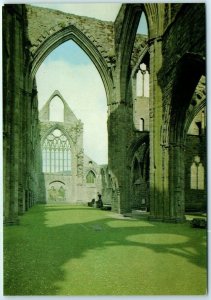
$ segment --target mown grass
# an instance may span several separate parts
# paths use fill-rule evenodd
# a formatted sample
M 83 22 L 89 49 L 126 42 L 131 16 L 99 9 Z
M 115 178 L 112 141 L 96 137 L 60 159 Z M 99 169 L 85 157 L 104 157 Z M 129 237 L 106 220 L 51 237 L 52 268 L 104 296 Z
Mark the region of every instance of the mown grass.
M 189 224 L 169 224 L 158 222 L 150 222 L 145 219 L 122 219 L 112 213 L 91 208 L 66 205 L 39 205 L 34 207 L 20 219 L 20 226 L 4 227 L 4 295 L 11 295 L 198 295 L 206 293 L 206 230 L 191 228 Z

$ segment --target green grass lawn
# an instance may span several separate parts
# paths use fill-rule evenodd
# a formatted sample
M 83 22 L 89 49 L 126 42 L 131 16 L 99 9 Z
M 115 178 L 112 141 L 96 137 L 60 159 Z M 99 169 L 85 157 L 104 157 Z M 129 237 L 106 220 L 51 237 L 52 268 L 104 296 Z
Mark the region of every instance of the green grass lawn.
M 19 226 L 4 227 L 4 295 L 11 295 L 200 295 L 206 293 L 206 230 L 202 229 L 191 228 L 189 224 L 170 224 L 158 222 L 150 222 L 145 219 L 138 219 L 121 218 L 114 213 L 81 206 L 59 205 L 37 205 L 21 217 Z

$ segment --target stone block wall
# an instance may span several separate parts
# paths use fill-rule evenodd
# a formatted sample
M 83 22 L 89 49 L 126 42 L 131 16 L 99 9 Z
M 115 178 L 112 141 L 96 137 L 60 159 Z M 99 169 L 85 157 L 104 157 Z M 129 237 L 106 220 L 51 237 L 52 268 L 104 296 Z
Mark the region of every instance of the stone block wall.
M 3 151 L 4 167 L 4 220 L 5 224 L 13 224 L 18 223 L 18 216 L 22 214 L 38 201 L 45 202 L 43 191 L 43 180 L 41 171 L 38 117 L 36 91 L 36 85 L 30 76 L 29 70 L 30 58 L 28 37 L 26 33 L 27 23 L 25 5 L 5 5 L 3 8 L 3 101 L 3 123 L 4 147 Z
M 182 56 L 186 53 L 196 53 L 204 57 L 206 52 L 205 33 L 205 4 L 196 4 L 190 3 L 188 4 L 184 4 L 176 10 L 176 14 L 174 22 L 169 25 L 166 30 L 163 36 L 162 41 L 162 52 L 163 60 L 162 67 L 158 75 L 159 82 L 158 83 L 167 90 L 173 79 L 175 67 Z
M 30 50 L 33 56 L 36 51 L 42 43 L 57 32 L 66 28 L 70 26 L 74 26 L 89 39 L 90 39 L 107 62 L 109 65 L 110 57 L 114 56 L 114 40 L 113 23 L 111 22 L 103 21 L 87 17 L 78 16 L 76 15 L 50 9 L 31 6 L 32 5 L 27 5 L 27 15 L 29 27 L 28 28 L 29 37 L 31 44 L 31 48 Z M 46 19 L 46 15 L 48 16 Z
M 177 11 L 173 21 L 167 28 L 163 35 L 161 43 L 162 64 L 158 74 L 158 84 L 161 89 L 162 95 L 162 121 L 160 129 L 161 133 L 162 155 L 154 165 L 161 170 L 160 178 L 163 178 L 157 188 L 158 190 L 163 188 L 162 195 L 162 203 L 157 206 L 163 208 L 164 214 L 176 217 L 177 220 L 182 219 L 184 215 L 185 202 L 184 181 L 184 137 L 184 133 L 182 129 L 185 123 L 185 116 L 191 101 L 192 94 L 203 71 L 203 60 L 206 56 L 205 17 L 205 8 L 204 4 L 183 4 Z M 158 153 L 161 149 L 160 144 L 151 153 Z M 157 122 L 157 117 L 154 113 L 154 122 Z
M 133 107 L 134 121 L 134 125 L 136 130 L 140 130 L 140 119 L 143 119 L 143 130 L 140 131 L 149 131 L 149 98 L 147 97 L 136 97 L 136 98 L 134 101 Z
M 147 209 L 149 199 L 148 198 L 148 190 L 147 183 L 141 175 L 139 179 L 139 180 L 136 181 L 131 188 L 131 207 L 132 209 L 145 210 Z
M 207 203 L 206 180 L 206 146 L 205 141 L 202 137 L 194 135 L 188 135 L 187 138 L 185 152 L 185 207 L 186 211 L 206 211 L 207 207 Z M 196 156 L 200 157 L 200 161 L 202 164 L 204 168 L 204 189 L 198 189 L 194 188 L 194 190 L 191 186 L 191 168 L 192 164 L 194 161 L 194 157 L 197 157 Z M 198 178 L 198 180 L 202 179 L 203 178 Z

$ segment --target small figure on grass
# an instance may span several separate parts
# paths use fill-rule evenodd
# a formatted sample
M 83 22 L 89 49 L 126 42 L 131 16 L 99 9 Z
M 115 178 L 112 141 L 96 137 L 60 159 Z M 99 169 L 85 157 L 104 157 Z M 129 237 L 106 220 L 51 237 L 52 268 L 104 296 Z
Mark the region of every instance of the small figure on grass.
M 96 208 L 102 208 L 103 207 L 103 203 L 101 194 L 99 192 L 97 193 L 98 199 L 96 202 Z
M 89 202 L 88 203 L 89 208 L 90 207 L 94 207 L 95 205 L 95 199 L 94 198 Z

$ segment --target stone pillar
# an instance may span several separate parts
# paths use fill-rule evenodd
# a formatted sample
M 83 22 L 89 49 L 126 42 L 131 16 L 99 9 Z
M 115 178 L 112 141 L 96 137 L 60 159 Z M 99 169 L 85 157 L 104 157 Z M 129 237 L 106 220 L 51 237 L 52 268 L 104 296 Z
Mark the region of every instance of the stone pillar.
M 26 120 L 28 113 L 27 106 L 25 105 L 29 100 L 29 95 L 24 89 L 24 84 L 22 81 L 21 86 L 22 89 L 21 94 L 20 105 L 25 108 L 23 111 L 23 109 L 19 112 L 21 120 L 20 125 L 20 130 L 22 134 L 21 137 L 20 141 L 19 154 L 20 163 L 21 167 L 19 169 L 19 184 L 18 205 L 18 211 L 19 215 L 22 215 L 25 211 L 25 186 L 26 180 L 25 176 L 26 168 L 26 159 L 27 153 L 26 151 L 27 137 L 26 135 L 28 128 L 26 125 Z
M 5 35 L 9 35 L 8 42 L 10 49 L 10 55 L 9 60 L 13 63 L 5 65 L 5 61 L 3 67 L 7 69 L 6 78 L 3 79 L 8 82 L 4 83 L 4 97 L 6 96 L 10 98 L 5 99 L 4 104 L 6 106 L 9 101 L 10 105 L 7 111 L 8 115 L 7 122 L 9 121 L 7 135 L 7 139 L 3 141 L 6 143 L 6 152 L 4 153 L 5 175 L 6 179 L 4 191 L 4 201 L 5 205 L 4 210 L 4 222 L 7 224 L 14 224 L 18 223 L 18 195 L 20 190 L 19 183 L 19 171 L 20 137 L 20 109 L 22 109 L 20 106 L 21 99 L 19 82 L 20 82 L 20 77 L 22 65 L 21 56 L 22 58 L 22 51 L 21 28 L 19 12 L 12 10 L 10 12 L 4 9 L 4 13 L 12 14 L 7 18 L 10 18 L 10 23 L 4 23 L 4 28 L 6 31 Z
M 36 120 L 36 113 L 32 111 L 32 97 L 33 81 L 29 74 L 28 66 L 30 62 L 30 58 L 28 50 L 28 43 L 26 34 L 25 9 L 25 5 L 5 5 L 3 9 L 3 32 L 4 36 L 3 67 L 4 72 L 3 83 L 3 104 L 4 114 L 3 118 L 4 130 L 4 224 L 18 224 L 18 215 L 23 214 L 34 202 L 34 197 L 36 188 L 37 176 L 35 170 L 35 166 L 37 162 L 37 153 L 34 152 L 37 136 L 30 126 L 34 125 L 35 131 L 39 130 Z
M 153 219 L 163 220 L 163 191 L 162 156 L 161 137 L 162 115 L 162 94 L 161 89 L 158 83 L 157 75 L 162 65 L 162 40 L 156 38 L 151 41 L 150 50 L 150 102 L 149 117 L 150 139 L 150 218 Z
M 183 145 L 175 144 L 171 144 L 169 148 L 169 163 L 170 161 L 169 168 L 169 197 L 170 201 L 169 205 L 170 215 L 170 220 L 174 220 L 176 222 L 181 222 L 185 220 L 185 197 L 184 193 L 185 187 L 185 179 L 184 174 L 185 170 L 184 157 L 184 147 Z
M 111 104 L 110 114 L 108 118 L 108 125 L 109 149 L 108 147 L 109 168 L 117 179 L 118 183 L 118 189 L 117 196 L 115 201 L 119 201 L 119 205 L 114 205 L 114 210 L 120 213 L 126 213 L 131 211 L 130 198 L 128 194 L 129 192 L 129 183 L 130 169 L 128 168 L 127 155 L 128 146 L 130 142 L 132 133 L 132 108 L 128 107 L 130 106 L 124 102 L 121 102 L 117 104 Z

